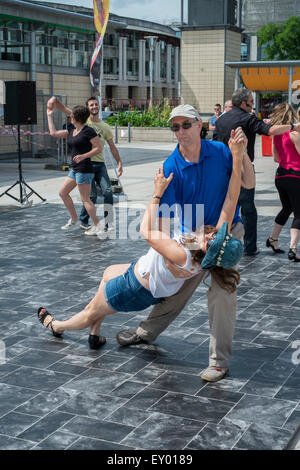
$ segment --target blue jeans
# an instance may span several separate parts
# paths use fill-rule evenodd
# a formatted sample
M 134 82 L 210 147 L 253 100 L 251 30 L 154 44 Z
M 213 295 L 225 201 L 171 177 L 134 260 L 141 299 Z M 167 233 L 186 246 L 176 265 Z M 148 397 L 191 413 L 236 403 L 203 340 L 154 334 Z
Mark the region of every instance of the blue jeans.
M 257 248 L 257 212 L 254 201 L 255 193 L 255 189 L 246 189 L 241 186 L 241 190 L 238 202 L 241 208 L 241 216 L 243 221 L 245 233 L 244 238 L 244 251 L 248 254 L 256 252 Z
M 105 223 L 108 224 L 113 222 L 113 212 L 112 208 L 113 202 L 113 195 L 109 176 L 107 172 L 106 166 L 104 162 L 92 162 L 94 169 L 95 174 L 91 186 L 91 191 L 90 198 L 95 205 L 97 198 L 97 193 L 96 182 L 100 187 L 104 197 L 104 211 Z M 83 204 L 80 214 L 79 218 L 84 224 L 88 224 L 89 216 Z

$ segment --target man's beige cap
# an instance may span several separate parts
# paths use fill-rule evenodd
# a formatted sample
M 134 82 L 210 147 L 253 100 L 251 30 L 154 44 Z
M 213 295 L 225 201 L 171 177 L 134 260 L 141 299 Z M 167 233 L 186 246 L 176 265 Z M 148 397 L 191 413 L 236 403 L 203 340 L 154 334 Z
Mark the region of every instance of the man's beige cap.
M 192 106 L 187 104 L 183 104 L 174 108 L 171 113 L 168 122 L 172 120 L 173 118 L 178 117 L 186 117 L 188 118 L 200 120 L 201 119 L 199 114 L 197 110 Z

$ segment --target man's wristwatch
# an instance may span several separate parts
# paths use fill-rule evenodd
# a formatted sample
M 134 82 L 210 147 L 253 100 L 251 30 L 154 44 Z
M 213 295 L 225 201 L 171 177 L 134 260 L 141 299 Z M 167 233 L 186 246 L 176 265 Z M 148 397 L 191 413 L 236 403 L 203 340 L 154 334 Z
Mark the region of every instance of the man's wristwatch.
M 152 195 L 152 198 L 155 199 L 159 199 L 159 200 L 162 198 L 156 195 Z
M 294 125 L 292 122 L 290 125 L 290 130 L 294 130 Z

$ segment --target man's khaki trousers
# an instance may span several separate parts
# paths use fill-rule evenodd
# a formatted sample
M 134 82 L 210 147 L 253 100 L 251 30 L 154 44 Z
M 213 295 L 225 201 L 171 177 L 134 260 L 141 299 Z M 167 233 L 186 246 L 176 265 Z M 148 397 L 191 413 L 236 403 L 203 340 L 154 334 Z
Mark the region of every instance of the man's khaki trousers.
M 210 366 L 228 367 L 228 363 L 232 350 L 232 342 L 235 324 L 237 305 L 237 297 L 236 292 L 230 294 L 220 287 L 215 280 L 211 276 L 211 284 L 207 292 L 210 330 L 209 361 Z M 199 284 L 207 275 L 207 270 L 202 270 L 198 275 L 185 281 L 181 289 L 175 294 L 155 306 L 146 320 L 142 321 L 136 331 L 139 336 L 148 341 L 153 341 L 159 334 L 165 330 L 168 326 L 180 313 Z M 239 222 L 232 226 L 231 234 L 236 238 L 242 239 L 244 234 L 243 224 Z

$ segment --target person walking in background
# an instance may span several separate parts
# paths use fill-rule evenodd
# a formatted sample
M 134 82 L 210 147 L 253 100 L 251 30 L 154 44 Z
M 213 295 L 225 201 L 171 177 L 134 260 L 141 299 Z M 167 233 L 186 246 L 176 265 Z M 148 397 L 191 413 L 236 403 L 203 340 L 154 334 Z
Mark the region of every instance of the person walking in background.
M 231 130 L 241 126 L 247 137 L 248 141 L 247 151 L 252 164 L 255 156 L 254 151 L 256 134 L 263 135 L 280 135 L 290 130 L 291 124 L 278 125 L 265 122 L 252 113 L 254 102 L 252 92 L 245 88 L 241 88 L 234 91 L 232 98 L 233 109 L 219 116 L 216 122 L 216 131 L 218 140 L 228 145 Z M 257 212 L 254 201 L 255 195 L 255 176 L 254 165 L 252 169 L 253 174 L 252 178 L 253 182 L 253 188 L 245 188 L 242 184 L 239 202 L 241 209 L 241 214 L 244 225 L 245 232 L 244 241 L 245 256 L 254 256 L 258 254 L 257 243 Z M 300 123 L 294 125 L 296 131 L 300 132 Z
M 221 115 L 219 116 L 221 116 L 225 113 L 231 110 L 233 106 L 231 100 L 227 100 L 224 105 L 224 110 L 222 114 L 221 112 Z M 215 128 L 214 133 L 214 140 L 218 140 L 217 132 Z
M 106 141 L 109 146 L 110 150 L 118 166 L 117 171 L 118 177 L 122 176 L 123 170 L 121 159 L 118 150 L 113 141 L 113 135 L 108 125 L 99 118 L 100 105 L 96 97 L 90 97 L 85 103 L 89 110 L 89 117 L 87 121 L 87 125 L 93 128 L 99 137 L 101 144 L 101 151 L 92 157 L 91 160 L 94 172 L 94 178 L 92 182 L 90 198 L 94 204 L 97 202 L 97 192 L 96 183 L 100 186 L 104 199 L 104 211 L 105 225 L 104 230 L 106 231 L 112 228 L 113 220 L 113 196 L 111 184 L 104 159 L 104 146 Z M 85 235 L 97 235 L 96 231 L 89 226 L 89 215 L 84 205 L 82 206 L 79 218 L 81 223 L 81 227 L 86 230 Z M 70 115 L 71 110 L 62 103 L 56 98 L 55 99 L 56 107 L 67 115 Z
M 95 204 L 97 200 L 97 192 L 96 183 L 100 186 L 104 199 L 104 205 L 105 231 L 109 230 L 112 226 L 113 222 L 113 194 L 110 180 L 105 163 L 104 156 L 104 148 L 106 141 L 117 164 L 117 174 L 118 178 L 122 175 L 123 169 L 121 159 L 117 148 L 113 140 L 113 135 L 109 126 L 100 119 L 99 114 L 100 108 L 99 103 L 96 97 L 90 97 L 86 102 L 86 106 L 88 107 L 90 114 L 87 124 L 95 130 L 100 139 L 102 146 L 102 151 L 91 159 L 94 169 L 95 176 L 92 184 L 91 199 Z M 82 224 L 88 226 L 89 216 L 84 206 L 83 206 L 79 217 Z M 85 235 L 95 235 L 92 231 L 88 230 Z
M 275 185 L 278 191 L 282 206 L 281 210 L 276 217 L 272 231 L 266 242 L 266 246 L 272 248 L 274 253 L 284 253 L 284 250 L 280 249 L 278 245 L 278 237 L 292 212 L 294 216 L 290 230 L 290 248 L 288 254 L 288 258 L 296 262 L 300 262 L 300 258 L 297 254 L 297 247 L 300 237 L 300 136 L 299 132 L 295 132 L 293 128 L 296 121 L 296 116 L 291 106 L 287 103 L 281 103 L 275 107 L 270 117 L 270 121 L 272 125 L 281 124 L 287 124 L 291 125 L 291 130 L 273 138 L 273 157 L 275 162 L 279 163 L 275 178 Z M 298 121 L 300 116 L 300 107 L 298 113 Z
M 212 139 L 214 140 L 217 140 L 215 131 L 216 129 L 216 122 L 219 117 L 221 114 L 221 105 L 219 104 L 215 104 L 214 109 L 214 114 L 211 118 L 209 122 L 209 130 L 214 132 L 213 133 Z
M 223 114 L 231 110 L 233 106 L 232 103 L 232 101 L 231 100 L 227 100 L 224 105 L 224 110 L 222 114 Z
M 101 142 L 95 131 L 86 124 L 89 114 L 89 110 L 84 106 L 75 106 L 72 111 L 70 117 L 74 128 L 69 131 L 67 129 L 63 130 L 56 130 L 53 119 L 55 104 L 55 99 L 51 98 L 47 104 L 47 116 L 50 135 L 55 138 L 66 138 L 71 150 L 72 161 L 70 171 L 61 188 L 59 194 L 63 201 L 69 213 L 70 217 L 69 222 L 60 228 L 67 230 L 79 226 L 80 224 L 70 193 L 77 185 L 81 199 L 94 224 L 93 230 L 99 234 L 103 232 L 103 229 L 96 214 L 96 207 L 90 199 L 91 183 L 94 176 L 93 168 L 90 158 L 101 151 Z

